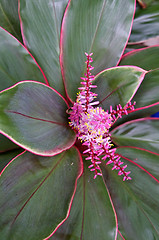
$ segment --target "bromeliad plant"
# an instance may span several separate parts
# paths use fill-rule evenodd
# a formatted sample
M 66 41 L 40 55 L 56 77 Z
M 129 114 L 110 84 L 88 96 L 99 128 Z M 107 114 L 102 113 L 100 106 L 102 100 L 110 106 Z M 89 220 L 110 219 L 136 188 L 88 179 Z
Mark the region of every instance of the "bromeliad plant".
M 159 74 L 158 68 L 159 62 L 156 56 L 159 52 L 159 46 L 133 51 L 122 56 L 130 34 L 136 3 L 132 0 L 114 1 L 110 0 L 64 0 L 60 1 L 48 0 L 19 0 L 19 15 L 22 37 L 16 31 L 16 36 L 19 40 L 23 39 L 22 44 L 14 37 L 1 27 L 0 32 L 0 114 L 1 146 L 0 165 L 1 169 L 0 202 L 0 235 L 3 240 L 36 240 L 44 239 L 61 240 L 65 239 L 74 240 L 133 239 L 150 240 L 159 238 L 159 228 L 158 224 L 159 214 L 159 192 L 158 181 L 159 148 L 158 119 L 150 117 L 157 109 L 159 102 L 158 88 Z

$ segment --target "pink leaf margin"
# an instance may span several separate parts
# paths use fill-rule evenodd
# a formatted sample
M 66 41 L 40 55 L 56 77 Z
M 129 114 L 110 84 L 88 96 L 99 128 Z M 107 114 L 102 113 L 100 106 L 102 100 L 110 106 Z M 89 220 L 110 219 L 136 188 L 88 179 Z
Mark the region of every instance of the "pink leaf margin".
M 73 147 L 77 150 L 80 161 L 80 170 L 76 179 L 75 182 L 73 193 L 70 201 L 67 213 L 65 218 L 61 221 L 50 235 L 43 240 L 48 240 L 50 237 L 54 235 L 54 234 L 57 230 L 68 218 L 70 214 L 71 209 L 74 197 L 76 192 L 77 186 L 77 182 L 79 178 L 80 178 L 83 173 L 83 162 L 81 154 L 79 150 L 77 149 L 79 148 Z M 7 167 L 20 156 L 24 154 L 26 151 L 25 149 L 25 151 L 19 154 L 10 161 L 4 168 L 1 172 L 0 175 L 1 176 Z M 19 212 L 15 218 L 12 224 L 14 223 L 16 219 L 19 215 L 20 213 L 31 198 L 36 192 L 39 189 L 36 189 L 26 202 L 20 210 Z M 45 180 L 45 178 L 42 183 L 39 185 L 41 186 Z
M 66 146 L 59 150 L 57 146 L 57 149 L 54 149 L 54 151 L 50 151 L 52 150 L 42 153 L 35 152 L 31 150 L 29 150 L 31 149 L 23 145 L 18 142 L 8 134 L 7 134 L 1 130 L 0 131 L 1 135 L 2 134 L 16 144 L 26 150 L 34 154 L 36 154 L 40 156 L 44 156 L 49 157 L 54 156 L 58 154 L 63 152 L 64 151 L 69 149 L 74 146 L 74 145 L 76 141 L 76 134 L 70 143 Z M 63 96 L 61 94 L 51 87 L 46 85 L 46 84 L 34 81 L 27 80 L 25 81 L 21 81 L 10 87 L 0 92 L 1 93 L 13 88 L 14 87 L 20 84 L 28 82 L 31 83 L 36 83 L 40 85 L 42 85 L 49 88 L 58 94 L 64 101 L 66 103 L 67 107 L 69 107 L 67 102 Z M 37 120 L 46 121 L 43 119 L 37 119 Z M 23 115 L 25 114 L 18 113 L 16 112 L 18 114 Z M 30 116 L 28 117 L 34 119 L 36 118 L 34 118 Z M 49 121 L 45 120 L 48 122 L 51 122 Z M 58 124 L 59 126 L 59 123 Z M 68 127 L 69 129 L 69 126 Z
M 54 234 L 59 228 L 68 218 L 70 214 L 71 209 L 74 197 L 76 192 L 77 186 L 77 182 L 79 178 L 80 178 L 83 173 L 83 167 L 84 169 L 83 164 L 83 162 L 81 154 L 79 150 L 77 150 L 79 149 L 75 147 L 78 152 L 80 160 L 81 166 L 80 172 L 79 173 L 77 177 L 75 182 L 75 186 L 74 189 L 73 194 L 70 201 L 68 210 L 65 218 L 61 221 L 50 235 L 43 240 L 47 240 L 54 235 Z
M 2 170 L 0 173 L 0 178 L 1 176 L 8 166 L 17 158 L 26 152 L 26 150 L 25 150 L 19 154 L 10 161 L 9 162 Z
M 103 181 L 104 183 L 109 197 L 110 201 L 110 203 L 111 203 L 115 218 L 116 226 L 115 239 L 113 240 L 117 240 L 118 230 L 119 232 L 118 227 L 118 219 L 114 204 L 113 205 L 113 201 L 110 193 L 105 181 L 102 175 Z
M 135 54 L 139 52 L 141 52 L 145 50 L 157 47 L 159 48 L 159 45 L 154 45 L 152 46 L 146 47 L 138 49 L 136 49 L 124 54 L 121 59 L 122 60 L 124 60 L 124 58 L 128 57 Z
M 141 118 L 128 121 L 122 124 L 121 124 L 110 131 L 111 134 L 116 130 L 120 128 L 122 126 L 124 126 L 132 123 L 144 121 L 149 120 L 155 120 L 153 121 L 158 120 L 159 122 L 159 118 L 155 117 L 144 117 L 146 118 Z
M 69 0 L 69 1 L 65 10 L 62 22 L 60 37 L 60 63 L 62 76 L 65 90 L 66 95 L 66 99 L 67 98 L 69 102 L 73 103 L 71 99 L 68 94 L 67 89 L 65 78 L 64 68 L 63 63 L 63 49 L 62 44 L 64 37 L 64 33 L 63 35 L 64 29 L 65 20 L 67 17 L 68 11 L 71 1 L 72 0 Z M 116 65 L 117 66 L 118 66 L 122 58 L 124 52 L 126 48 L 128 41 L 129 40 L 132 28 L 135 14 L 136 8 L 136 0 L 135 0 L 134 5 L 134 9 L 133 16 L 130 29 L 127 40 L 124 47 L 120 57 Z M 96 75 L 96 76 L 101 73 L 101 72 Z M 106 70 L 108 69 L 103 70 L 102 72 Z
M 142 118 L 129 121 L 118 126 L 111 131 L 111 133 L 122 126 L 124 126 L 128 124 L 134 123 L 135 122 L 139 122 L 149 120 L 159 121 L 159 118 L 151 117 L 145 117 L 147 118 Z M 132 163 L 137 166 L 144 171 L 158 183 L 159 183 L 159 180 L 155 178 L 152 174 L 140 165 L 132 160 L 123 156 L 119 154 L 119 156 L 128 161 Z M 157 156 L 159 156 L 159 154 L 157 153 L 143 148 L 131 146 L 118 146 L 117 149 L 124 148 L 131 149 L 135 149 L 147 152 L 153 154 Z
M 25 44 L 25 42 L 23 32 L 22 23 L 19 12 L 20 2 L 20 0 L 18 0 L 18 13 L 20 22 L 21 32 L 22 37 L 24 45 L 16 38 L 5 29 L 0 26 L 1 30 L 2 29 L 8 34 L 12 37 L 26 50 L 37 66 L 42 74 L 46 84 L 47 85 L 49 86 L 49 83 L 42 69 L 31 53 L 30 53 Z
M 131 33 L 133 25 L 134 17 L 135 17 L 136 7 L 136 0 L 135 0 L 134 5 L 134 9 L 133 16 L 130 29 L 127 40 L 125 44 L 125 47 L 124 47 L 120 57 L 117 63 L 117 67 L 118 66 L 122 58 L 124 53 L 129 40 Z
M 130 68 L 134 69 L 142 73 L 140 77 L 139 78 L 139 82 L 138 86 L 135 91 L 134 93 L 128 101 L 128 102 L 132 100 L 139 88 L 145 76 L 149 71 L 147 71 L 139 67 L 131 65 L 125 65 L 123 66 L 118 66 L 110 68 L 105 69 L 97 74 L 95 77 L 95 79 L 101 74 L 107 71 L 115 69 L 119 69 Z M 99 104 L 106 100 L 109 97 L 116 91 L 120 88 L 116 88 L 118 89 L 115 89 L 108 95 L 103 99 L 101 100 Z
M 138 167 L 145 172 L 158 183 L 159 183 L 159 180 L 152 175 L 152 174 L 139 164 L 128 158 L 123 156 L 123 155 L 118 154 L 120 157 L 132 163 Z M 122 148 L 128 148 L 126 149 L 131 148 L 133 147 L 122 146 Z M 137 150 L 146 151 L 140 148 L 135 148 L 134 146 L 134 149 L 139 149 Z M 157 155 L 156 152 L 155 155 Z M 152 151 L 151 153 L 153 154 Z M 119 146 L 118 148 L 120 148 Z M 159 157 L 159 154 L 158 155 Z
M 65 78 L 65 76 L 63 62 L 63 49 L 62 44 L 64 37 L 64 33 L 63 35 L 64 30 L 64 26 L 65 20 L 67 16 L 69 5 L 70 7 L 71 0 L 69 0 L 65 10 L 62 22 L 60 36 L 60 54 L 59 58 L 61 70 L 62 77 L 65 91 L 66 97 L 66 98 L 69 102 L 73 103 L 73 102 L 69 96 L 67 90 Z

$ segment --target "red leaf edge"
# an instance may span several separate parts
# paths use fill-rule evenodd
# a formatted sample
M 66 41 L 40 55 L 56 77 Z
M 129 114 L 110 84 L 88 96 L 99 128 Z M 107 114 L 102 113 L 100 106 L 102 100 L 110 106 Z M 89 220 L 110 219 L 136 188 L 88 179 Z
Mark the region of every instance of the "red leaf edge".
M 76 135 L 75 134 L 73 141 L 72 139 L 72 143 L 68 146 L 62 149 L 57 151 L 56 148 L 53 152 L 49 151 L 45 152 L 47 153 L 37 153 L 36 151 L 36 153 L 32 151 L 28 148 L 25 146 L 24 146 L 12 138 L 11 136 L 0 130 L 1 135 L 2 134 L 16 144 L 26 150 L 32 153 L 40 156 L 44 156 L 49 157 L 54 156 L 60 153 L 61 153 L 66 150 L 70 149 L 75 143 L 76 139 Z M 0 93 L 4 92 L 24 82 L 26 83 L 27 82 L 32 82 L 30 83 L 34 82 L 38 84 L 43 85 L 49 88 L 55 92 L 63 99 L 67 106 L 69 106 L 64 97 L 54 89 L 51 87 L 46 85 L 46 84 L 34 81 L 21 81 L 17 83 L 10 87 L 6 89 L 1 91 Z M 36 119 L 33 117 L 22 114 L 23 113 L 14 112 L 14 113 L 29 117 L 29 118 Z M 43 119 L 38 119 L 37 120 L 45 121 L 50 122 L 52 121 L 48 121 Z M 58 124 L 59 126 L 59 123 Z
M 104 180 L 103 176 L 102 176 L 104 184 L 106 188 L 110 201 L 110 202 L 112 206 L 115 217 L 116 225 L 116 229 L 115 240 L 117 240 L 118 230 L 119 232 L 118 227 L 118 219 L 116 211 L 114 206 L 113 201 L 111 197 L 110 193 L 105 181 Z
M 76 192 L 78 178 L 79 179 L 83 173 L 83 162 L 81 154 L 79 150 L 77 150 L 79 149 L 75 147 L 78 152 L 80 160 L 81 166 L 81 168 L 79 174 L 76 179 L 75 184 L 75 185 L 72 197 L 71 198 L 68 210 L 66 216 L 66 218 L 61 221 L 50 235 L 43 240 L 48 240 L 50 237 L 54 235 L 54 234 L 57 230 L 68 218 L 70 214 L 71 209 L 74 197 Z
M 125 240 L 125 239 L 119 230 L 118 231 L 118 232 L 122 239 Z
M 135 54 L 144 50 L 146 50 L 150 48 L 159 47 L 159 45 L 155 45 L 151 46 L 138 49 L 136 49 L 124 54 L 121 59 L 122 60 L 125 58 Z
M 20 156 L 24 153 L 26 152 L 26 150 L 22 152 L 15 157 L 11 160 L 9 162 L 2 170 L 0 173 L 0 177 L 2 175 L 5 170 L 16 158 Z
M 69 6 L 70 6 L 71 0 L 69 0 L 69 1 L 66 7 L 62 21 L 61 27 L 60 40 L 60 54 L 59 58 L 61 70 L 62 77 L 65 91 L 66 97 L 66 98 L 68 101 L 69 102 L 73 103 L 73 102 L 69 96 L 67 90 L 66 84 L 64 71 L 63 60 L 63 49 L 62 44 L 64 36 L 63 37 L 64 33 L 63 35 L 64 29 L 64 25 L 68 10 Z
M 40 66 L 33 56 L 29 51 L 27 48 L 27 47 L 24 34 L 22 22 L 20 14 L 20 0 L 18 0 L 18 12 L 20 24 L 21 32 L 22 37 L 24 45 L 23 45 L 19 42 L 25 49 L 29 54 L 32 58 L 37 66 L 41 72 L 43 76 L 46 83 L 46 85 L 50 86 L 49 85 L 49 83 L 45 75 L 45 74 Z
M 125 66 L 120 66 L 108 68 L 103 70 L 96 75 L 95 78 L 96 79 L 99 75 L 108 70 L 117 69 L 125 68 L 126 67 L 130 67 L 135 69 L 141 72 L 142 72 L 142 73 L 139 79 L 139 83 L 138 86 L 135 91 L 131 98 L 128 100 L 131 101 L 138 90 L 145 76 L 145 75 L 149 72 L 139 67 L 131 65 L 123 65 Z M 108 97 L 112 95 L 115 91 L 119 89 L 120 88 L 117 88 L 115 89 L 102 100 L 99 102 L 99 104 L 106 100 Z
M 134 10 L 132 20 L 131 25 L 128 36 L 127 40 L 125 44 L 125 47 L 124 47 L 120 57 L 117 63 L 118 66 L 122 58 L 124 52 L 128 43 L 131 33 L 132 28 L 135 15 L 136 9 L 136 0 L 135 0 L 134 5 Z
M 156 178 L 148 171 L 139 164 L 128 158 L 123 156 L 123 155 L 118 154 L 120 157 L 132 163 L 141 169 L 145 172 L 151 177 L 158 183 L 159 183 L 159 180 Z M 129 148 L 128 146 L 127 148 Z
M 110 131 L 111 134 L 117 129 L 121 127 L 122 126 L 124 126 L 135 122 L 139 122 L 149 120 L 155 120 L 153 121 L 158 120 L 159 122 L 159 118 L 155 117 L 144 117 L 146 118 L 141 118 L 128 121 L 116 127 Z

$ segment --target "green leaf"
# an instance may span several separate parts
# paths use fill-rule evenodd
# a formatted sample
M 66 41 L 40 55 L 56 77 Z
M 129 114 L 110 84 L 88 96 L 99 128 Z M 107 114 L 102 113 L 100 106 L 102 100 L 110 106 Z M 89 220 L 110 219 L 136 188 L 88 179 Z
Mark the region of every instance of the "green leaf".
M 45 156 L 52 156 L 58 153 L 71 147 L 75 140 L 75 135 L 68 125 L 67 118 L 66 109 L 67 111 L 67 105 L 63 98 L 56 92 L 52 89 L 43 84 L 37 82 L 29 81 L 24 81 L 6 90 L 1 92 L 0 97 L 0 113 L 1 117 L 0 122 L 0 128 L 1 132 L 12 140 L 19 145 L 28 150 L 34 153 Z
M 113 142 L 119 146 L 132 146 L 141 148 L 157 153 L 159 153 L 159 129 L 158 127 L 159 123 L 159 119 L 148 118 L 138 119 L 133 121 L 127 122 L 117 127 L 111 131 L 111 137 Z
M 85 168 L 84 172 L 78 181 L 76 193 L 74 198 L 69 217 L 66 221 L 57 231 L 52 237 L 51 240 L 77 240 L 84 239 L 88 240 L 97 239 L 102 239 L 111 240 L 115 239 L 116 231 L 116 224 L 115 217 L 109 196 L 106 188 L 101 177 L 97 177 L 94 181 L 93 175 L 88 168 L 88 164 L 85 164 Z
M 28 51 L 22 46 L 18 40 L 17 40 L 7 32 L 1 28 L 0 29 L 0 91 L 5 89 L 20 81 L 25 80 L 34 80 L 38 81 L 43 82 L 45 81 L 43 76 L 39 68 L 34 60 Z M 1 146 L 0 147 L 0 151 L 4 151 L 9 149 L 16 148 L 16 145 L 12 143 L 7 139 L 3 136 L 0 135 Z M 8 9 L 12 10 L 11 5 Z M 16 57 L 16 62 L 15 60 Z
M 91 0 L 71 0 L 64 16 L 61 37 L 61 61 L 64 79 L 65 79 L 66 88 L 71 99 L 75 100 L 78 87 L 79 87 L 80 79 L 83 75 L 85 67 L 85 57 L 84 52 L 90 53 L 93 52 L 94 66 L 95 68 L 93 73 L 95 75 L 106 68 L 115 66 L 118 62 L 121 56 L 129 35 L 134 11 L 134 0 L 113 1 L 111 0 L 97 0 L 99 1 Z
M 76 186 L 76 181 L 81 173 L 80 157 L 76 149 L 73 148 L 53 157 L 45 157 L 37 156 L 27 152 L 17 158 L 6 168 L 1 177 L 0 192 L 0 216 L 4 216 L 0 218 L 0 234 L 2 239 L 9 240 L 41 240 L 50 235 L 61 222 L 67 217 Z
M 59 58 L 60 51 L 59 49 L 60 33 L 61 23 L 64 11 L 66 7 L 68 0 L 64 0 L 60 1 L 56 0 L 39 0 L 38 3 L 34 0 L 20 0 L 20 9 L 21 25 L 23 33 L 23 40 L 25 44 L 30 51 L 36 59 L 39 64 L 42 68 L 45 74 L 50 86 L 54 88 L 63 95 L 64 93 L 64 88 L 62 80 Z
M 25 150 L 23 149 L 14 149 L 16 150 L 9 151 L 2 153 L 0 153 L 0 175 L 1 173 L 1 172 L 11 160 L 23 151 Z M 3 145 L 3 142 L 2 143 Z
M 18 0 L 11 0 L 13 1 L 7 0 L 0 0 L 0 25 L 14 36 L 20 41 L 22 42 L 22 38 L 20 29 L 20 25 L 18 13 Z
M 159 182 L 152 177 L 151 174 L 155 176 L 157 175 L 159 180 L 159 174 L 158 176 L 159 167 L 159 155 L 157 155 L 137 149 L 128 148 L 124 148 L 118 149 L 118 153 L 125 157 L 120 159 L 125 162 L 128 166 L 129 170 L 131 170 L 131 174 L 132 180 L 130 181 L 123 182 L 121 177 L 117 175 L 117 171 L 112 171 L 110 166 L 103 167 L 102 170 L 104 177 L 106 185 L 108 186 L 109 192 L 112 198 L 118 218 L 119 229 L 125 239 L 132 240 L 136 239 L 145 240 L 150 240 L 159 239 L 159 227 L 158 223 L 159 215 L 159 188 L 158 186 Z M 126 157 L 131 160 L 126 162 L 125 158 Z M 125 146 L 127 142 L 126 139 Z
M 158 59 L 159 51 L 159 46 L 153 46 L 155 47 L 150 47 L 142 49 L 135 50 L 128 53 L 124 55 L 120 62 L 120 65 L 134 65 L 142 68 L 146 70 L 150 70 L 155 69 L 159 67 L 159 57 Z
M 109 110 L 109 109 L 111 105 L 114 109 L 120 102 L 121 106 L 125 106 L 133 97 L 140 85 L 146 73 L 146 71 L 140 68 L 131 66 L 127 66 L 125 67 L 117 67 L 108 69 L 102 72 L 95 77 L 95 82 L 94 82 L 97 87 L 94 92 L 98 93 L 97 99 L 99 100 L 100 104 L 105 110 Z
M 129 41 L 134 43 L 136 42 L 140 42 L 140 41 L 144 43 L 144 40 L 151 38 L 153 38 L 159 35 L 159 2 L 158 0 L 151 3 L 148 7 L 143 10 L 142 8 L 137 8 L 137 9 L 134 20 L 132 30 Z
M 135 65 L 139 67 L 143 68 L 147 70 L 150 70 L 146 75 L 144 79 L 133 100 L 137 102 L 135 108 L 140 110 L 133 113 L 124 118 L 125 121 L 134 118 L 148 116 L 158 111 L 159 107 L 158 105 L 155 105 L 155 103 L 159 102 L 159 70 L 155 69 L 159 67 L 159 57 L 158 59 L 159 51 L 159 47 L 153 47 L 149 48 L 146 48 L 142 50 L 137 50 L 125 55 L 120 64 L 121 65 Z M 142 108 L 150 105 L 154 105 L 154 107 L 148 108 Z
M 0 91 L 5 89 L 20 81 L 25 80 L 34 80 L 42 82 L 45 82 L 44 78 L 39 68 L 34 60 L 30 54 L 18 40 L 17 40 L 7 32 L 1 28 L 0 29 Z

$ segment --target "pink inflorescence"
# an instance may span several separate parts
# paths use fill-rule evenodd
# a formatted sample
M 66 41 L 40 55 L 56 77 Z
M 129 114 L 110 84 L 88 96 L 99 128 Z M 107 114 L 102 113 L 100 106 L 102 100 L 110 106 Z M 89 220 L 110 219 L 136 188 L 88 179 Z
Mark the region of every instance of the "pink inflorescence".
M 94 77 L 90 71 L 94 68 L 91 66 L 92 58 L 91 59 L 92 53 L 90 54 L 85 53 L 87 58 L 86 64 L 87 66 L 87 70 L 84 77 L 82 77 L 81 87 L 79 87 L 80 92 L 78 93 L 76 101 L 71 109 L 70 115 L 69 119 L 70 119 L 69 125 L 76 133 L 78 138 L 87 149 L 82 153 L 87 155 L 86 160 L 92 161 L 89 167 L 90 171 L 94 171 L 94 179 L 98 175 L 102 175 L 100 169 L 99 164 L 103 161 L 107 161 L 106 165 L 113 164 L 112 170 L 118 170 L 118 175 L 123 175 L 123 181 L 128 180 L 132 178 L 128 176 L 130 171 L 126 172 L 125 169 L 127 165 L 123 166 L 123 162 L 120 160 L 120 156 L 116 153 L 116 149 L 111 142 L 111 136 L 109 130 L 114 122 L 123 115 L 128 114 L 127 109 L 133 110 L 135 104 L 128 103 L 123 109 L 120 103 L 114 111 L 111 106 L 109 111 L 104 111 L 101 107 L 97 106 L 99 102 L 93 100 L 98 96 L 90 90 L 94 88 L 98 87 L 91 83 L 94 79 Z

